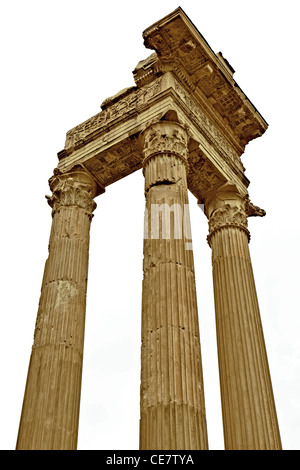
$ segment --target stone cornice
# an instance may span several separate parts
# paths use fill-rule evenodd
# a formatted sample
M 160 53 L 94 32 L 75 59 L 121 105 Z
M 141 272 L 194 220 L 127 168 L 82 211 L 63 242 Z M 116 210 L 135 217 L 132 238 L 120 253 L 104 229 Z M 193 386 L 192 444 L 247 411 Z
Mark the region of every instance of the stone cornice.
M 187 188 L 187 180 L 186 176 L 188 168 L 188 135 L 186 129 L 176 122 L 166 121 L 161 121 L 149 126 L 142 134 L 143 156 L 143 171 L 145 178 L 145 194 L 153 186 L 159 184 L 170 184 L 177 183 Z
M 143 134 L 143 157 L 144 155 L 143 166 L 149 158 L 162 153 L 165 154 L 170 154 L 180 157 L 186 164 L 188 159 L 187 138 L 187 133 L 185 129 L 177 123 L 168 121 L 161 121 L 161 122 L 154 124 L 148 128 L 146 130 Z
M 211 110 L 223 120 L 224 125 L 230 127 L 243 147 L 251 140 L 263 134 L 267 128 L 266 122 L 241 89 L 233 78 L 234 71 L 222 54 L 215 54 L 206 41 L 180 7 L 173 12 L 146 29 L 143 34 L 145 46 L 155 51 L 157 55 L 156 60 L 153 54 L 151 62 L 140 64 L 135 72 L 136 84 L 139 86 L 143 85 L 143 74 L 148 76 L 147 81 L 169 70 L 173 72 L 182 85 L 197 99 L 197 95 L 203 95 L 210 104 Z
M 76 165 L 83 165 L 103 189 L 107 186 L 142 168 L 143 155 L 139 137 L 146 127 L 161 120 L 177 121 L 188 129 L 189 171 L 187 177 L 189 190 L 199 199 L 204 199 L 207 192 L 217 188 L 229 180 L 234 181 L 242 193 L 246 193 L 249 182 L 244 173 L 244 167 L 240 158 L 247 143 L 264 132 L 268 126 L 232 78 L 234 71 L 220 53 L 216 55 L 180 8 L 143 32 L 145 45 L 155 50 L 146 60 L 140 61 L 133 73 L 136 85 L 123 89 L 115 95 L 104 100 L 101 106 L 102 111 L 67 132 L 65 147 L 58 155 L 59 161 L 58 167 L 62 172 L 66 172 Z
M 235 227 L 244 231 L 250 241 L 250 235 L 248 229 L 248 217 L 258 216 L 262 217 L 266 215 L 266 211 L 253 204 L 250 199 L 248 193 L 241 193 L 236 184 L 232 181 L 227 181 L 227 182 L 206 194 L 206 198 L 204 202 L 204 210 L 209 222 L 209 230 L 208 241 L 209 245 L 214 233 L 219 230 L 228 227 Z
M 58 154 L 60 159 L 89 143 L 105 132 L 136 115 L 144 108 L 151 105 L 152 101 L 159 98 L 169 90 L 177 101 L 182 100 L 182 107 L 186 113 L 186 119 L 193 119 L 195 124 L 226 161 L 226 155 L 233 162 L 233 166 L 242 171 L 244 170 L 239 157 L 242 151 L 231 132 L 224 132 L 221 121 L 214 122 L 212 116 L 209 116 L 209 110 L 205 108 L 204 102 L 199 105 L 195 99 L 187 92 L 175 78 L 172 73 L 167 73 L 162 77 L 158 78 L 153 82 L 148 84 L 141 89 L 133 87 L 124 90 L 113 97 L 107 99 L 102 103 L 103 111 L 95 115 L 67 132 L 65 146 L 64 150 Z
M 153 122 L 159 121 L 163 116 L 175 115 L 178 120 L 186 125 L 189 131 L 189 135 L 195 142 L 190 154 L 191 162 L 190 190 L 199 198 L 200 194 L 195 192 L 200 191 L 204 183 L 207 188 L 211 189 L 210 182 L 206 184 L 201 175 L 196 175 L 199 159 L 206 160 L 207 174 L 214 174 L 215 179 L 223 174 L 222 181 L 236 177 L 243 187 L 247 187 L 248 181 L 244 174 L 244 170 L 236 143 L 231 135 L 225 132 L 212 120 L 204 106 L 200 106 L 190 94 L 185 90 L 172 73 L 168 72 L 142 88 L 133 87 L 123 90 L 112 98 L 108 98 L 103 104 L 103 111 L 70 130 L 67 134 L 65 149 L 59 153 L 59 168 L 64 171 L 78 163 L 84 164 L 103 187 L 114 182 L 132 172 L 142 168 L 142 158 L 138 135 Z

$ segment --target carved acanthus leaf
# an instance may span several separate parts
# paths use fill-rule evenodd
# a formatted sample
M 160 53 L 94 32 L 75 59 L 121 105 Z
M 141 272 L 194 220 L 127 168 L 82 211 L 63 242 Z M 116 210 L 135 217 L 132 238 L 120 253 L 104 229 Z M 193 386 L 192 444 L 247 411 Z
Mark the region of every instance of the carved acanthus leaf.
M 215 210 L 211 215 L 209 219 L 209 236 L 211 236 L 214 231 L 223 227 L 230 226 L 235 226 L 240 228 L 248 232 L 248 225 L 246 213 L 244 209 L 236 205 L 227 204 Z
M 92 188 L 90 184 L 76 181 L 73 177 L 67 177 L 69 178 L 60 179 L 53 191 L 53 196 L 46 196 L 48 203 L 52 209 L 53 216 L 58 209 L 63 206 L 76 206 L 80 208 L 85 210 L 90 217 L 92 216 L 92 212 L 96 209 L 96 204 L 93 199 L 92 194 Z
M 167 153 L 181 157 L 186 163 L 188 158 L 187 139 L 187 132 L 180 125 L 167 121 L 163 121 L 151 126 L 144 134 L 144 148 L 143 152 L 144 158 L 144 163 L 150 157 L 156 154 Z

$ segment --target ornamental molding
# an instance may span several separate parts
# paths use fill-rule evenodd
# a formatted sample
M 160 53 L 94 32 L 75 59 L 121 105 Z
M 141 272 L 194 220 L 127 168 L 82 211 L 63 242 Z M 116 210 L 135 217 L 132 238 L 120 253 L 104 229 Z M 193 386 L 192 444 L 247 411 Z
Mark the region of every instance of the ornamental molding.
M 105 99 L 101 106 L 103 110 L 94 116 L 68 131 L 66 135 L 65 150 L 71 150 L 84 144 L 86 139 L 91 135 L 91 140 L 96 137 L 102 132 L 112 125 L 116 125 L 131 117 L 131 116 L 140 112 L 143 107 L 147 106 L 150 100 L 161 92 L 163 88 L 163 78 L 161 77 L 143 88 L 131 87 L 123 90 L 112 97 Z
M 218 230 L 229 227 L 235 227 L 245 231 L 248 236 L 248 239 L 250 239 L 250 235 L 248 229 L 248 224 L 246 211 L 239 205 L 234 205 L 227 203 L 221 207 L 212 212 L 209 218 L 209 229 L 208 242 L 210 245 L 210 241 L 213 234 Z
M 171 96 L 172 101 L 165 104 L 165 113 L 172 105 L 181 122 L 185 122 L 190 129 L 189 134 L 197 140 L 198 132 L 219 156 L 220 162 L 225 162 L 233 173 L 243 180 L 243 184 L 248 184 L 244 176 L 244 167 L 239 156 L 242 151 L 232 136 L 225 137 L 209 114 L 200 107 L 190 93 L 184 89 L 170 71 L 141 88 L 133 87 L 123 90 L 114 96 L 105 100 L 102 104 L 103 111 L 68 131 L 66 136 L 65 149 L 60 155 L 64 157 L 79 149 L 90 142 L 95 141 L 101 136 L 104 145 L 106 138 L 106 134 L 115 128 L 124 126 L 127 121 L 135 122 L 133 118 L 166 95 Z
M 144 31 L 143 35 L 146 47 L 152 49 L 150 57 L 139 62 L 133 73 L 135 85 L 121 90 L 115 95 L 104 100 L 101 106 L 102 111 L 67 132 L 65 147 L 58 155 L 60 170 L 67 172 L 76 165 L 83 165 L 103 188 L 140 169 L 153 152 L 141 146 L 139 137 L 153 122 L 170 120 L 179 122 L 188 128 L 188 154 L 177 146 L 171 150 L 189 164 L 187 178 L 189 188 L 198 199 L 205 199 L 207 193 L 228 180 L 234 181 L 242 193 L 246 193 L 249 183 L 240 157 L 249 141 L 263 134 L 267 128 L 267 124 L 233 79 L 234 71 L 222 54 L 215 54 L 182 10 L 179 8 Z M 158 152 L 162 153 L 170 151 L 170 144 L 167 136 L 164 143 L 155 144 Z M 255 215 L 258 209 L 251 207 L 251 215 Z M 172 113 L 177 117 L 169 118 Z
M 179 80 L 197 100 L 199 94 L 204 97 L 212 111 L 217 114 L 225 126 L 229 127 L 236 137 L 243 148 L 250 141 L 262 135 L 267 128 L 267 124 L 252 103 L 241 89 L 233 77 L 235 72 L 233 68 L 220 52 L 215 54 L 201 34 L 193 25 L 180 7 L 168 15 L 152 25 L 143 32 L 144 45 L 157 53 L 156 63 L 153 56 L 149 63 L 140 67 L 136 74 L 137 79 L 141 79 L 143 72 L 149 74 L 149 70 L 159 69 L 163 72 L 171 69 Z
M 204 112 L 187 91 L 174 79 L 174 88 L 176 93 L 184 103 L 189 111 L 189 117 L 198 128 L 208 141 L 236 174 L 238 169 L 243 174 L 245 169 L 240 158 L 238 151 L 234 148 L 237 144 L 231 145 L 220 131 L 217 126 L 208 115 L 208 113 Z M 242 154 L 243 150 L 239 148 L 240 154 Z
M 170 154 L 175 155 L 182 159 L 187 163 L 188 157 L 188 151 L 187 147 L 188 139 L 186 130 L 178 124 L 176 123 L 166 121 L 162 121 L 152 125 L 144 131 L 143 136 L 143 157 L 144 155 L 143 166 L 148 159 L 156 155 L 163 154 Z
M 50 179 L 50 188 L 54 187 L 52 196 L 46 196 L 48 203 L 52 209 L 52 216 L 59 211 L 61 207 L 69 207 L 74 206 L 84 210 L 91 219 L 92 217 L 92 213 L 96 208 L 97 206 L 92 196 L 92 184 L 84 182 L 77 181 L 71 176 L 63 177 L 55 176 Z

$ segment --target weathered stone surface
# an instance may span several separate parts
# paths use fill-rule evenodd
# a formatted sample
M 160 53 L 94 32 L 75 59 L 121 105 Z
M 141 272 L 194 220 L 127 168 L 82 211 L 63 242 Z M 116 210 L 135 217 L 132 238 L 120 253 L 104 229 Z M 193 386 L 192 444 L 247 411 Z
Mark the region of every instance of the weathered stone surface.
M 209 219 L 209 233 L 208 240 L 212 250 L 212 261 L 218 350 L 225 448 L 231 450 L 281 450 L 281 442 L 263 333 L 255 284 L 248 245 L 249 233 L 247 226 L 247 201 L 238 191 L 235 185 L 229 182 L 212 194 L 206 202 L 206 213 Z M 259 215 L 265 215 L 262 211 Z
M 53 219 L 49 244 L 49 254 L 45 267 L 34 337 L 17 443 L 17 450 L 76 450 L 77 442 L 81 384 L 88 264 L 90 222 L 95 205 L 93 198 L 95 194 L 95 183 L 89 175 L 79 169 L 67 174 L 57 174 L 49 180 L 53 195 L 47 199 L 52 208 Z
M 193 258 L 192 251 L 186 249 L 186 239 L 182 213 L 186 211 L 189 218 L 186 174 L 187 156 L 187 133 L 178 123 L 163 121 L 151 126 L 143 132 L 144 162 L 147 225 L 152 235 L 144 240 L 144 265 L 142 315 L 141 394 L 140 449 L 208 449 L 207 437 L 197 304 Z M 170 212 L 156 214 L 160 217 L 156 221 L 152 215 L 156 206 L 180 209 L 180 216 L 172 218 Z M 164 237 L 163 223 L 170 219 L 170 233 Z M 158 224 L 157 237 L 154 237 L 153 224 Z M 176 224 L 181 224 L 180 234 L 176 237 Z
M 146 29 L 143 34 L 145 46 L 155 51 L 147 58 L 139 62 L 133 73 L 135 83 L 103 101 L 100 112 L 67 132 L 65 146 L 58 154 L 58 166 L 49 182 L 52 193 L 48 198 L 53 217 L 48 256 L 46 263 L 17 444 L 17 449 L 75 449 L 77 440 L 83 345 L 90 223 L 96 206 L 93 199 L 104 192 L 106 187 L 135 171 L 144 169 L 146 198 L 142 324 L 140 449 L 207 449 L 207 436 L 193 256 L 189 231 L 188 190 L 202 203 L 209 221 L 208 241 L 212 249 L 213 272 L 225 445 L 227 449 L 278 449 L 281 445 L 248 245 L 250 237 L 246 217 L 266 215 L 264 211 L 251 202 L 248 192 L 249 181 L 245 175 L 241 157 L 247 143 L 265 133 L 268 125 L 232 77 L 235 71 L 221 53 L 215 54 L 180 7 L 176 10 Z

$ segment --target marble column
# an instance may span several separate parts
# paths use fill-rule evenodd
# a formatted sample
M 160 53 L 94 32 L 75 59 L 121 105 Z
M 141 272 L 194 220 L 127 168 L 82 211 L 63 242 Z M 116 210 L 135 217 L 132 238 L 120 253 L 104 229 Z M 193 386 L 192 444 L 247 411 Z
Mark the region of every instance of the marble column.
M 261 215 L 256 207 L 257 214 L 245 196 L 241 195 L 234 184 L 229 182 L 211 195 L 205 202 L 205 212 L 209 219 L 209 232 L 208 241 L 212 251 L 213 278 L 220 380 L 225 446 L 225 450 L 272 450 L 281 448 L 281 443 L 273 394 L 266 350 L 248 244 L 250 237 L 247 225 L 247 215 Z
M 95 185 L 93 179 L 82 169 L 78 168 L 67 174 L 62 174 L 57 170 L 49 182 L 53 195 L 47 199 L 52 209 L 52 224 L 49 245 L 49 254 L 45 267 L 31 355 L 17 441 L 17 450 L 75 450 L 77 444 L 82 368 L 89 250 L 89 235 L 92 213 L 96 206 L 93 198 L 95 194 Z
M 175 449 L 208 449 L 201 358 L 193 254 L 191 248 L 190 234 L 185 233 L 189 222 L 188 199 L 186 174 L 187 158 L 187 134 L 184 128 L 174 122 L 161 121 L 150 126 L 143 132 L 143 169 L 145 180 L 146 207 L 143 272 L 141 372 L 140 449 L 170 450 Z

